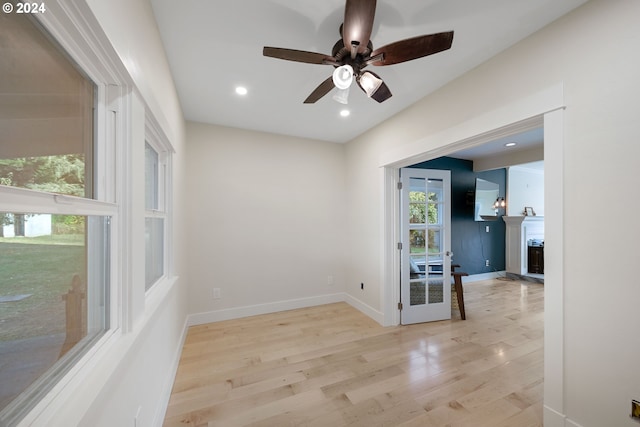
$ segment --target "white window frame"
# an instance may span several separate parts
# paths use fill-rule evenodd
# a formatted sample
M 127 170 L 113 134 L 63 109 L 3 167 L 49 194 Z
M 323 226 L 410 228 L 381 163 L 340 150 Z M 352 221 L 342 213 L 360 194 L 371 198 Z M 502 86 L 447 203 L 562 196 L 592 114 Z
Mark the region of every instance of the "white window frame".
M 3 211 L 107 216 L 111 217 L 110 226 L 109 270 L 111 281 L 109 285 L 110 301 L 109 327 L 104 335 L 73 363 L 52 388 L 17 425 L 46 425 L 66 403 L 78 399 L 78 391 L 83 389 L 82 400 L 92 402 L 97 396 L 99 389 L 83 390 L 85 380 L 100 363 L 104 364 L 106 355 L 117 346 L 122 335 L 131 330 L 133 322 L 130 311 L 131 266 L 127 259 L 131 257 L 131 237 L 128 229 L 131 223 L 130 192 L 131 170 L 130 158 L 131 132 L 131 100 L 133 83 L 119 57 L 104 34 L 96 30 L 99 26 L 89 6 L 84 2 L 60 0 L 46 3 L 47 12 L 34 16 L 96 86 L 96 110 L 94 128 L 95 149 L 94 174 L 94 199 L 52 194 L 19 188 L 0 186 L 0 195 Z
M 148 218 L 160 218 L 164 220 L 163 237 L 163 272 L 157 280 L 146 289 L 146 295 L 149 296 L 155 289 L 159 283 L 171 279 L 173 270 L 171 253 L 172 243 L 172 155 L 174 151 L 166 136 L 152 116 L 147 115 L 146 119 L 145 134 L 145 143 L 149 145 L 158 155 L 158 178 L 157 199 L 158 205 L 156 209 L 147 209 L 145 202 L 145 220 Z

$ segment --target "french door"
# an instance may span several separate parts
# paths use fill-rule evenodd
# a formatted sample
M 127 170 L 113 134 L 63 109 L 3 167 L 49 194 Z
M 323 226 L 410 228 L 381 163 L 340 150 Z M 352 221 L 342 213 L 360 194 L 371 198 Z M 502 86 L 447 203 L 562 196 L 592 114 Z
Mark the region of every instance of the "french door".
M 401 247 L 401 324 L 408 324 L 451 319 L 451 288 L 450 197 L 450 171 L 406 168 L 400 170 L 401 178 L 401 232 L 402 238 Z

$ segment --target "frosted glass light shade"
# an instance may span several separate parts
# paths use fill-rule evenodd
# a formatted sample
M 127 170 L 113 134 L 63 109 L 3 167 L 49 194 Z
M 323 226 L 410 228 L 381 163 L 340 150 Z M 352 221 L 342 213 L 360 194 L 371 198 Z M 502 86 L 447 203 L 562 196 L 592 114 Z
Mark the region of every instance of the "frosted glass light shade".
M 346 64 L 335 69 L 332 76 L 334 85 L 339 89 L 343 90 L 349 88 L 352 83 L 353 79 L 353 69 L 350 65 Z
M 359 83 L 362 89 L 363 89 L 369 98 L 379 89 L 383 82 L 379 77 L 372 73 L 368 72 L 363 72 L 359 79 Z
M 334 95 L 333 94 L 333 99 L 338 102 L 342 104 L 348 104 L 349 87 L 345 88 L 347 89 L 338 89 Z

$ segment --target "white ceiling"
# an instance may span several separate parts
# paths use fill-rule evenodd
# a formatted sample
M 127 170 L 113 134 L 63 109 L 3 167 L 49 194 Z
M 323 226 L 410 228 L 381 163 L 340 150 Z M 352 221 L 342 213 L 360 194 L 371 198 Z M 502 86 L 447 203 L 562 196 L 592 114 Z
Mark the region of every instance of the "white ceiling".
M 330 54 L 332 47 L 339 38 L 338 29 L 343 19 L 345 0 L 216 0 L 151 0 L 186 119 L 206 123 L 335 142 L 347 142 L 563 15 L 587 0 L 378 0 L 372 38 L 374 48 L 405 38 L 451 30 L 455 32 L 453 45 L 450 50 L 402 64 L 371 68 L 384 79 L 394 96 L 380 104 L 368 98 L 354 84 L 349 99 L 350 116 L 344 119 L 338 114 L 345 106 L 334 101 L 330 93 L 315 104 L 303 104 L 303 100 L 334 70 L 331 66 L 306 64 L 263 57 L 263 46 L 281 47 Z M 237 85 L 247 86 L 249 92 L 244 98 L 234 93 Z
M 515 152 L 532 150 L 543 145 L 544 141 L 544 129 L 541 127 L 519 133 L 496 139 L 478 146 L 459 151 L 449 156 L 455 158 L 475 161 L 482 160 L 493 157 L 508 157 Z M 515 146 L 506 146 L 514 142 Z

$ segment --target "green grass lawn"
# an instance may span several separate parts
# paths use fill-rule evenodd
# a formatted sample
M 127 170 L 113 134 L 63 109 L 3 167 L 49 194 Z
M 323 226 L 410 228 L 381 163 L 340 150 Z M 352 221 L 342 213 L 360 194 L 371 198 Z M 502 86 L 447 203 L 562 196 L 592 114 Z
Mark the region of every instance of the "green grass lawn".
M 62 295 L 68 292 L 73 275 L 77 274 L 86 277 L 84 235 L 63 235 L 31 238 L 18 237 L 12 238 L 0 238 L 0 296 L 5 297 L 10 296 L 32 294 L 20 301 L 0 302 L 0 341 L 5 341 L 65 332 L 65 308 Z
M 23 237 L 19 236 L 15 237 L 0 237 L 0 244 L 5 243 L 39 244 L 60 245 L 70 245 L 83 246 L 85 238 L 83 234 L 65 234 L 63 235 L 50 235 L 34 237 Z

